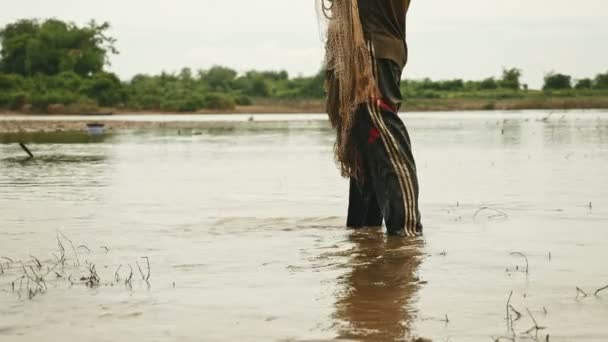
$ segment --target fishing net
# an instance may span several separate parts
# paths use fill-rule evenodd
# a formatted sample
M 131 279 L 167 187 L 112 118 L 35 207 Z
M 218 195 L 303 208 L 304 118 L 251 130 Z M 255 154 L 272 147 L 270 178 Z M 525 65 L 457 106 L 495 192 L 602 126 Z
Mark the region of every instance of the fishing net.
M 364 176 L 362 166 L 360 154 L 352 138 L 351 132 L 354 126 L 357 107 L 373 98 L 378 98 L 379 91 L 374 76 L 371 52 L 371 46 L 364 36 L 357 0 L 316 0 L 318 12 L 322 29 L 325 33 L 326 54 L 325 58 L 327 102 L 327 110 L 332 126 L 337 130 L 337 137 L 335 147 L 335 157 L 343 176 L 360 179 Z

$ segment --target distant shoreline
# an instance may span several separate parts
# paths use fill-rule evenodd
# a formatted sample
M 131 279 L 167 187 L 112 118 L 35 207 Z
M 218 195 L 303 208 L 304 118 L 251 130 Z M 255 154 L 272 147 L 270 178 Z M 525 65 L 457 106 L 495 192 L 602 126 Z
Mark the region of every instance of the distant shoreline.
M 404 112 L 431 112 L 513 110 L 553 110 L 594 109 L 608 109 L 608 96 L 595 96 L 591 97 L 541 97 L 497 100 L 493 101 L 477 99 L 464 99 L 460 98 L 446 99 L 409 100 L 402 108 Z M 186 113 L 182 113 L 155 111 L 133 111 L 122 109 L 101 108 L 99 114 L 107 114 L 110 110 L 114 119 L 103 121 L 108 131 L 167 128 L 176 129 L 195 129 L 209 126 L 210 122 L 172 121 L 165 122 L 149 121 L 120 120 L 120 116 L 133 115 L 174 115 L 178 117 L 184 115 L 210 115 L 214 114 L 229 115 L 288 114 L 324 114 L 324 101 L 318 100 L 291 104 L 287 103 L 241 106 L 231 110 L 208 110 Z M 84 131 L 91 120 L 84 119 L 66 120 L 47 120 L 55 117 L 84 115 L 77 113 L 27 113 L 0 111 L 0 117 L 11 116 L 15 118 L 0 120 L 0 133 L 58 132 L 69 131 Z M 44 117 L 38 120 L 34 117 Z
M 406 100 L 402 107 L 403 112 L 438 112 L 461 111 L 490 110 L 540 110 L 591 109 L 608 109 L 608 96 L 577 96 L 569 97 L 547 96 L 531 96 L 527 97 L 502 99 L 449 98 L 429 99 L 414 99 Z M 163 115 L 226 114 L 325 114 L 325 100 L 307 100 L 305 101 L 267 101 L 263 103 L 246 106 L 237 106 L 233 109 L 217 110 L 199 110 L 195 112 L 181 112 L 154 110 L 139 110 L 124 108 L 100 108 L 94 111 L 78 111 L 77 109 L 59 110 L 49 113 L 30 111 L 4 111 L 0 109 L 0 115 L 42 115 L 46 116 L 65 115 L 127 115 L 149 115 L 156 114 Z

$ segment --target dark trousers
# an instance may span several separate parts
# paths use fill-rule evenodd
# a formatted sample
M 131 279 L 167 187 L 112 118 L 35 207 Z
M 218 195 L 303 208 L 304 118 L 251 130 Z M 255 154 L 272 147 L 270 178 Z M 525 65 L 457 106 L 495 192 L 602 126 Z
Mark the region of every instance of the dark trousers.
M 384 66 L 378 63 L 378 75 L 381 91 L 386 100 L 382 101 L 372 101 L 359 107 L 356 114 L 355 125 L 352 132 L 354 140 L 360 152 L 364 169 L 364 179 L 358 181 L 351 178 L 347 226 L 353 228 L 381 226 L 384 218 L 388 233 L 409 236 L 416 236 L 422 233 L 421 217 L 418 206 L 419 187 L 415 162 L 412 152 L 409 134 L 404 124 L 396 113 L 394 99 L 401 99 L 400 94 L 390 94 L 392 90 L 384 88 L 381 83 L 393 84 L 396 77 L 397 88 L 400 76 L 395 76 L 390 70 L 382 70 Z M 387 82 L 387 73 L 393 80 Z M 385 67 L 391 68 L 392 64 L 387 63 Z

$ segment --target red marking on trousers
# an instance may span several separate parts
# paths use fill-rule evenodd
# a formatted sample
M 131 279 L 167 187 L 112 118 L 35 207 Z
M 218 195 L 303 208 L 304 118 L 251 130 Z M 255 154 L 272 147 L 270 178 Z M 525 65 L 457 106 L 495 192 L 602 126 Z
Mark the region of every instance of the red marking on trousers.
M 379 130 L 375 127 L 372 127 L 369 132 L 368 137 L 368 144 L 371 144 L 375 142 L 380 138 L 380 134 Z M 389 111 L 396 113 L 397 109 L 381 99 L 375 99 L 377 102 L 380 108 L 384 110 Z
M 379 130 L 375 127 L 372 127 L 369 132 L 368 139 L 368 144 L 371 144 L 378 140 L 380 138 L 380 134 Z

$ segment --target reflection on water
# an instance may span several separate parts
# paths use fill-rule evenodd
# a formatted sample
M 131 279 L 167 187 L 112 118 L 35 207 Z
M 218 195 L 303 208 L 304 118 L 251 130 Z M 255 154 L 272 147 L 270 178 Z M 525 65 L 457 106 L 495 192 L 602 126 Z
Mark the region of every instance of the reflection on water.
M 342 322 L 339 332 L 340 338 L 370 341 L 400 341 L 410 338 L 411 325 L 413 321 L 414 310 L 412 305 L 413 298 L 418 288 L 418 281 L 416 273 L 420 261 L 422 244 L 422 240 L 409 240 L 397 238 L 387 238 L 383 232 L 378 230 L 357 231 L 350 235 L 349 239 L 354 246 L 349 263 L 351 270 L 339 278 L 338 282 L 343 288 L 340 292 L 336 306 L 335 318 Z

